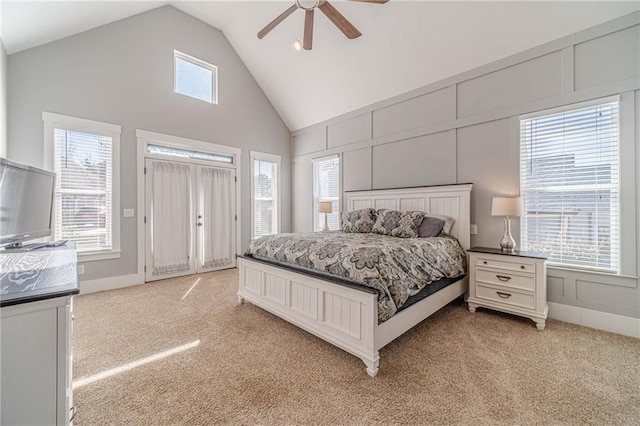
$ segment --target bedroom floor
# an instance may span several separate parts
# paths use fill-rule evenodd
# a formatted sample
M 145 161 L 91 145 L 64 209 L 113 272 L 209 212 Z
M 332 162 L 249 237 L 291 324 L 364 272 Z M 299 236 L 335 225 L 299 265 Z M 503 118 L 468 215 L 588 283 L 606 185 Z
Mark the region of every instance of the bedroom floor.
M 238 305 L 236 296 L 237 270 L 230 270 L 168 280 L 123 289 L 79 296 L 74 299 L 74 398 L 78 412 L 75 425 L 116 424 L 452 424 L 638 424 L 640 420 L 640 340 L 550 320 L 545 331 L 539 333 L 531 321 L 482 309 L 471 315 L 463 302 L 453 302 L 380 351 L 380 371 L 375 378 L 368 377 L 362 361 L 250 304 Z

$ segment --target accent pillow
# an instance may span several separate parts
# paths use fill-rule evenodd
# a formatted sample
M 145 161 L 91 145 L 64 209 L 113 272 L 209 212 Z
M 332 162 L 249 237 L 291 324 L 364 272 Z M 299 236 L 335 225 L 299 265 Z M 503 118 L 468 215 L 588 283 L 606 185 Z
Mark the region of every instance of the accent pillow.
M 376 220 L 376 211 L 371 208 L 364 209 L 347 212 L 343 212 L 342 214 L 341 231 L 349 233 L 371 233 Z
M 431 237 L 435 237 L 439 235 L 443 228 L 445 224 L 445 220 L 441 219 L 437 217 L 426 215 L 420 225 L 418 231 L 418 236 L 422 238 Z
M 453 225 L 455 221 L 455 218 L 445 215 L 433 214 L 427 213 L 427 217 L 428 216 L 440 219 L 444 221 L 444 225 L 441 232 L 449 234 Z
M 403 238 L 414 238 L 418 237 L 418 229 L 425 215 L 425 212 L 415 211 L 400 212 L 395 210 L 381 209 L 377 211 L 377 218 L 372 231 L 374 233 Z

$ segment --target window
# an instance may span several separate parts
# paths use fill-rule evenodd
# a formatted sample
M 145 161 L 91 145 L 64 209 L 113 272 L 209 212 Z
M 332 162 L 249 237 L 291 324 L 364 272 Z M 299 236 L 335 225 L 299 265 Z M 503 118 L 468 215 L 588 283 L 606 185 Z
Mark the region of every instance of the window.
M 45 134 L 46 152 L 50 158 L 46 159 L 56 176 L 53 238 L 75 241 L 79 255 L 85 255 L 84 260 L 105 259 L 119 256 L 119 197 L 116 192 L 119 185 L 118 165 L 120 126 L 48 113 L 42 113 L 45 124 Z
M 260 153 L 251 151 L 252 173 L 252 239 L 258 238 L 262 236 L 275 234 L 279 232 L 279 221 L 280 203 L 279 192 L 280 170 L 280 156 Z
M 550 252 L 550 262 L 561 265 L 606 271 L 618 273 L 620 269 L 619 137 L 618 120 L 619 102 L 615 100 L 580 105 L 567 109 L 521 117 L 521 194 L 523 198 L 524 210 L 521 220 L 522 247 L 526 250 Z
M 332 213 L 327 214 L 327 221 L 330 230 L 338 230 L 340 227 L 340 218 L 339 214 L 340 210 L 340 160 L 338 155 L 334 156 L 313 160 L 313 195 L 314 231 L 322 230 L 325 218 L 325 214 L 319 212 L 319 201 L 332 201 Z
M 174 92 L 211 103 L 217 104 L 217 67 L 178 51 L 174 51 L 175 85 Z

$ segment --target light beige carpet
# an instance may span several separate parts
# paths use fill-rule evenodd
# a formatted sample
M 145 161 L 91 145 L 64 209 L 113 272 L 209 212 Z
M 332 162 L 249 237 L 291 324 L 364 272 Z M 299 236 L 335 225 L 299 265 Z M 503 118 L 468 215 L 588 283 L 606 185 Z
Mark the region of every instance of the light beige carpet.
M 236 295 L 237 272 L 233 270 L 175 279 L 112 291 L 75 297 L 74 380 L 92 378 L 73 392 L 78 412 L 76 425 L 227 424 L 523 424 L 640 424 L 640 340 L 550 320 L 547 329 L 540 333 L 529 320 L 483 310 L 471 315 L 461 301 L 452 303 L 381 350 L 379 376 L 370 379 L 362 361 L 250 304 L 238 305 Z M 165 351 L 181 347 L 185 350 L 168 356 Z M 147 357 L 163 353 L 167 356 L 153 360 Z M 105 371 L 113 375 L 102 378 L 94 376 Z

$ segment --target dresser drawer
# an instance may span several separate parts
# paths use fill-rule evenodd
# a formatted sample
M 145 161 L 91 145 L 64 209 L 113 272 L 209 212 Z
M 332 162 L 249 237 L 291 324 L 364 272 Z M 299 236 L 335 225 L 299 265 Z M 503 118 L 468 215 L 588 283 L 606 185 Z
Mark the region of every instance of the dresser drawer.
M 483 299 L 497 302 L 501 304 L 515 306 L 530 309 L 535 309 L 535 298 L 534 293 L 523 293 L 504 288 L 500 288 L 488 287 L 477 283 L 476 290 L 476 297 L 479 299 Z
M 502 269 L 506 270 L 522 272 L 535 274 L 536 270 L 535 262 L 528 261 L 525 259 L 517 259 L 520 261 L 500 260 L 496 260 L 492 258 L 486 257 L 476 257 L 476 266 L 483 266 L 485 267 Z
M 522 275 L 505 272 L 494 269 L 487 269 L 476 267 L 475 272 L 475 281 L 493 284 L 501 286 L 531 291 L 536 291 L 535 287 L 536 283 L 535 279 L 535 275 Z

